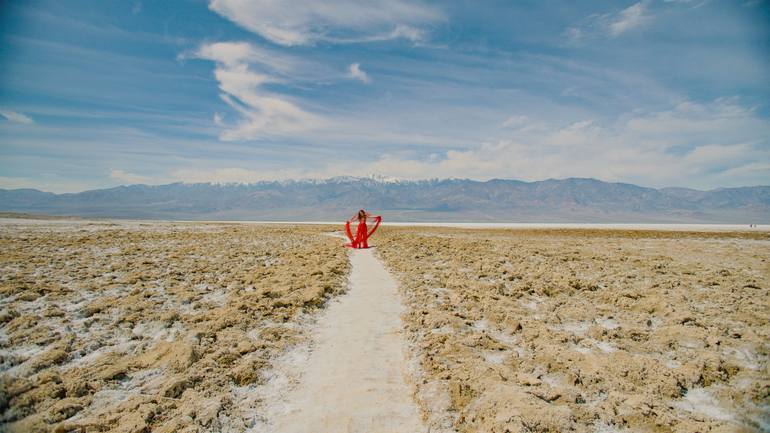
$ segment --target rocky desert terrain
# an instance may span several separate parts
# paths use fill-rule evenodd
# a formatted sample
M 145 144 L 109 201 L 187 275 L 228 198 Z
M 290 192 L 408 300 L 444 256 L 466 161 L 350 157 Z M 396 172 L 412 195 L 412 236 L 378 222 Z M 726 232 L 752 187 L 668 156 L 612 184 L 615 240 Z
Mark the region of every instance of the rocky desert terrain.
M 385 227 L 379 235 L 379 252 L 401 283 L 407 332 L 414 353 L 418 400 L 434 432 L 718 432 L 770 432 L 770 238 L 767 233 L 719 233 L 589 230 L 475 230 Z
M 372 240 L 374 257 L 380 257 L 399 285 L 388 310 L 402 314 L 405 381 L 430 432 L 770 432 L 770 233 L 563 229 L 474 229 L 423 227 L 382 227 Z M 0 432 L 270 432 L 270 412 L 286 414 L 288 388 L 319 381 L 293 374 L 294 363 L 315 374 L 324 369 L 308 363 L 322 355 L 334 366 L 334 351 L 317 349 L 317 316 L 326 317 L 320 336 L 339 336 L 357 313 L 378 336 L 378 322 L 368 313 L 352 311 L 347 320 L 328 315 L 359 304 L 347 293 L 352 257 L 342 245 L 338 226 L 4 219 L 0 225 Z M 385 291 L 373 286 L 361 293 L 373 312 L 385 304 Z M 359 268 L 362 283 L 380 284 L 388 279 Z M 331 299 L 349 299 L 330 308 L 324 308 Z M 342 390 L 361 385 L 338 381 Z
M 215 224 L 5 221 L 0 230 L 0 432 L 209 432 L 241 432 L 258 422 L 260 401 L 253 389 L 263 383 L 276 356 L 305 338 L 303 319 L 345 288 L 349 263 L 339 240 L 323 235 L 320 228 Z

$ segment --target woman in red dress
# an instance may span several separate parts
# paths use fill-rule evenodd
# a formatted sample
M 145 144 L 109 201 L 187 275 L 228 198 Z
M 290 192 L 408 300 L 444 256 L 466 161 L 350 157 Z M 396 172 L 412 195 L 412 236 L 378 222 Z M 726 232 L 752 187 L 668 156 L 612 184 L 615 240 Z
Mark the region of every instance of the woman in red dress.
M 346 245 L 355 248 L 369 248 L 368 243 L 368 239 L 376 230 L 379 226 L 382 220 L 382 217 L 369 214 L 362 209 L 358 213 L 346 222 L 346 233 L 351 242 L 352 243 Z M 358 219 L 358 224 L 355 237 L 352 234 L 350 224 Z M 366 224 L 367 218 L 372 218 L 375 222 L 374 227 L 369 231 Z

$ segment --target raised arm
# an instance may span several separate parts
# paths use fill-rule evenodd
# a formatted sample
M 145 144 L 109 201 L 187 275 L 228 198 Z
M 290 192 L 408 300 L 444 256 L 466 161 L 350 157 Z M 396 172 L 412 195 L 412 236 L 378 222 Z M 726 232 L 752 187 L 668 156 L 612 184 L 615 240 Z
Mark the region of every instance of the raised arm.
M 367 214 L 367 218 L 368 217 L 372 218 L 375 222 L 374 226 L 371 229 L 367 235 L 367 238 L 371 236 L 377 229 L 381 223 L 382 221 L 382 217 L 378 215 L 373 215 Z

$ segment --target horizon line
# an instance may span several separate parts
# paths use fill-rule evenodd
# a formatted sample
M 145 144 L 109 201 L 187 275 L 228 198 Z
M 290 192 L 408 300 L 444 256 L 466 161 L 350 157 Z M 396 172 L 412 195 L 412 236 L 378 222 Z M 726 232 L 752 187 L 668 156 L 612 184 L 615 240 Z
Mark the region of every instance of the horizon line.
M 387 184 L 456 181 L 464 181 L 480 183 L 487 183 L 495 181 L 505 181 L 529 184 L 553 181 L 586 180 L 595 181 L 607 184 L 624 185 L 629 185 L 658 191 L 668 189 L 681 189 L 702 192 L 712 192 L 722 190 L 747 188 L 770 187 L 770 185 L 759 184 L 730 187 L 718 187 L 710 189 L 700 189 L 688 187 L 668 186 L 658 188 L 620 181 L 608 181 L 593 177 L 582 177 L 550 178 L 530 181 L 512 178 L 491 178 L 486 180 L 454 177 L 441 178 L 407 179 L 373 174 L 368 176 L 351 176 L 345 175 L 322 178 L 294 178 L 278 180 L 260 180 L 249 182 L 230 181 L 226 182 L 211 181 L 207 182 L 191 182 L 181 181 L 153 184 L 143 183 L 123 184 L 110 187 L 89 189 L 73 192 L 66 192 L 58 193 L 35 188 L 0 188 L 0 191 L 34 191 L 57 195 L 79 194 L 94 191 L 102 191 L 139 186 L 148 187 L 160 187 L 174 185 L 214 185 L 223 186 L 240 185 L 245 186 L 265 184 L 276 184 L 322 182 L 337 180 L 361 181 L 366 180 Z

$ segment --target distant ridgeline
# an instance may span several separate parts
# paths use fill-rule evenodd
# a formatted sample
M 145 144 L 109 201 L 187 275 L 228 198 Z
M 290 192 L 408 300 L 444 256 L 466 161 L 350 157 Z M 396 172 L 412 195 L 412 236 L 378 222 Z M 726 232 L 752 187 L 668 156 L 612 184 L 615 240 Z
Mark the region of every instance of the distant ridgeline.
M 0 190 L 0 212 L 22 212 L 39 214 L 148 219 L 326 221 L 343 221 L 360 207 L 383 215 L 386 221 L 485 222 L 576 222 L 747 223 L 770 223 L 770 186 L 727 188 L 704 191 L 680 188 L 653 189 L 628 184 L 576 178 L 530 182 L 497 179 L 484 182 L 470 180 L 384 181 L 371 178 L 342 177 L 323 180 L 264 182 L 248 184 L 192 184 L 176 183 L 156 186 L 136 185 L 66 194 L 53 194 L 32 189 Z

